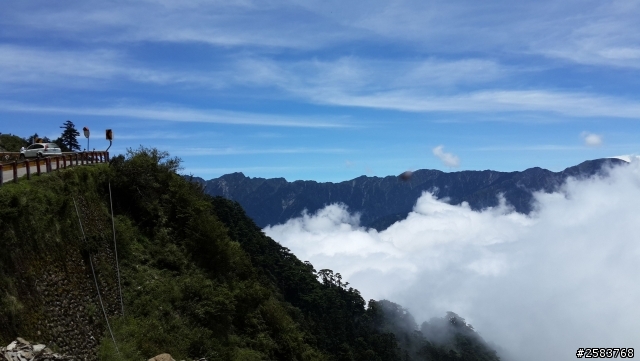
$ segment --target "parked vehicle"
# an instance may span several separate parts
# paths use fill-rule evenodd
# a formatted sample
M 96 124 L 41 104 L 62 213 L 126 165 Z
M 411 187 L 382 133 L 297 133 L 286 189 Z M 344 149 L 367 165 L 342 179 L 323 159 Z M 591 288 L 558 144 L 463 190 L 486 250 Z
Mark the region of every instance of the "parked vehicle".
M 58 156 L 62 155 L 61 149 L 57 144 L 53 143 L 36 143 L 31 145 L 20 153 L 20 159 L 31 158 L 41 158 L 49 156 Z

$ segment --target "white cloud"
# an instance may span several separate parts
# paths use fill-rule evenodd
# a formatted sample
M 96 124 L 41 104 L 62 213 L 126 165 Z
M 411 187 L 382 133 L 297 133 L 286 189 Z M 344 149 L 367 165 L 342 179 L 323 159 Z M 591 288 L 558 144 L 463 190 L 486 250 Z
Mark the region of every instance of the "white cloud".
M 6 33 L 16 36 L 25 36 L 25 34 L 58 36 L 77 41 L 111 43 L 153 42 L 164 43 L 201 43 L 220 47 L 251 46 L 261 48 L 285 48 L 312 49 L 341 40 L 358 37 L 359 31 L 346 31 L 345 27 L 334 22 L 327 24 L 326 20 L 302 8 L 284 2 L 272 1 L 182 1 L 178 4 L 156 1 L 131 2 L 119 1 L 108 3 L 97 1 L 88 1 L 78 6 L 63 6 L 49 7 L 24 4 L 4 9 L 7 15 L 0 18 L 0 24 L 8 29 Z M 291 21 L 292 17 L 301 21 Z
M 157 85 L 181 85 L 215 89 L 224 87 L 229 84 L 229 75 L 219 69 L 215 71 L 162 69 L 157 69 L 147 64 L 139 64 L 117 51 L 106 49 L 64 51 L 24 46 L 0 45 L 0 84 L 12 90 L 15 86 L 38 88 L 49 87 L 66 89 L 73 88 L 103 88 L 112 86 L 120 81 Z
M 216 109 L 198 109 L 175 106 L 152 105 L 146 106 L 83 107 L 61 107 L 32 105 L 9 102 L 0 102 L 0 110 L 10 112 L 41 113 L 76 115 L 84 115 L 106 117 L 123 117 L 150 120 L 158 120 L 174 122 L 208 123 L 286 127 L 319 128 L 337 128 L 352 127 L 348 121 L 336 122 L 329 122 L 315 118 L 303 116 L 298 117 L 229 111 Z
M 312 99 L 322 103 L 349 106 L 383 109 L 389 109 L 413 112 L 481 112 L 485 113 L 508 112 L 549 112 L 561 114 L 573 117 L 615 117 L 636 119 L 640 118 L 640 105 L 637 101 L 594 94 L 590 94 L 541 90 L 491 90 L 461 93 L 454 95 L 435 95 L 406 90 L 390 91 L 383 91 L 369 94 L 355 95 L 342 92 L 338 89 L 315 89 L 311 95 Z
M 450 167 L 459 167 L 460 163 L 460 161 L 458 157 L 451 153 L 444 152 L 443 148 L 445 147 L 442 145 L 440 145 L 432 149 L 433 154 L 441 160 L 445 166 Z
M 586 146 L 592 147 L 596 147 L 601 146 L 603 142 L 602 140 L 602 136 L 597 134 L 586 132 L 582 132 L 581 135 L 584 140 Z
M 427 320 L 451 310 L 466 318 L 485 339 L 505 348 L 519 360 L 573 360 L 577 348 L 587 345 L 618 345 L 638 348 L 640 337 L 640 287 L 636 281 L 640 270 L 640 233 L 637 229 L 640 219 L 637 206 L 640 202 L 640 161 L 611 170 L 609 177 L 567 182 L 558 193 L 535 195 L 536 209 L 530 216 L 514 213 L 506 204 L 479 212 L 473 211 L 466 205 L 455 206 L 439 202 L 430 194 L 423 195 L 408 218 L 381 232 L 360 227 L 357 216 L 350 215 L 344 206 L 331 205 L 313 215 L 306 214 L 285 224 L 266 228 L 265 233 L 293 251 L 300 259 L 311 261 L 317 269 L 328 268 L 341 273 L 344 279 L 360 290 L 365 298 L 388 299 L 406 306 L 420 320 Z
M 31 90 L 82 88 L 98 89 L 121 86 L 123 82 L 165 86 L 178 86 L 186 90 L 216 91 L 250 87 L 254 91 L 269 90 L 260 96 L 301 99 L 307 102 L 320 104 L 427 113 L 433 112 L 478 113 L 538 112 L 559 114 L 574 117 L 614 117 L 640 119 L 640 104 L 637 100 L 599 94 L 539 89 L 526 90 L 486 88 L 486 84 L 493 84 L 515 72 L 495 61 L 476 58 L 464 58 L 453 60 L 430 58 L 419 60 L 381 60 L 373 58 L 344 57 L 328 60 L 275 61 L 270 59 L 244 55 L 230 58 L 221 63 L 213 63 L 196 70 L 158 67 L 132 60 L 117 51 L 109 50 L 73 51 L 60 51 L 0 44 L 0 88 L 10 92 L 26 87 Z
M 622 155 L 610 157 L 611 158 L 619 159 L 623 160 L 627 162 L 638 161 L 640 161 L 640 156 L 633 154 L 629 154 L 631 155 Z
M 343 153 L 348 151 L 347 149 L 337 148 L 306 148 L 302 147 L 296 148 L 271 148 L 259 149 L 253 148 L 231 147 L 218 148 L 206 147 L 195 148 L 195 147 L 182 147 L 168 148 L 168 149 L 172 155 L 185 156 L 209 156 L 213 155 L 217 156 L 232 155 L 270 154 L 328 154 Z
M 347 3 L 335 1 L 247 1 L 184 1 L 172 4 L 164 1 L 114 2 L 87 1 L 82 4 L 47 6 L 43 4 L 25 3 L 3 8 L 0 24 L 7 36 L 41 38 L 47 36 L 88 43 L 122 43 L 143 42 L 172 43 L 203 43 L 218 47 L 252 47 L 257 49 L 292 48 L 303 50 L 330 48 L 359 41 L 396 44 L 431 53 L 446 53 L 535 54 L 585 64 L 640 68 L 639 27 L 637 20 L 640 8 L 635 0 L 613 0 L 604 2 L 593 0 L 566 0 L 560 4 L 551 0 L 526 3 L 510 3 L 499 0 L 482 2 L 466 1 L 459 2 L 406 0 L 394 2 L 376 1 Z
M 553 35 L 548 38 L 546 42 L 536 42 L 536 49 L 547 56 L 556 57 L 582 64 L 633 68 L 640 69 L 640 48 L 637 43 L 640 39 L 639 26 L 637 20 L 640 8 L 637 2 L 628 0 L 615 0 L 594 4 L 591 11 L 584 12 L 564 25 L 558 20 L 554 28 Z
M 560 114 L 571 117 L 614 117 L 640 119 L 640 103 L 635 99 L 593 93 L 539 89 L 478 88 L 476 87 L 494 83 L 502 78 L 506 78 L 512 71 L 496 62 L 470 58 L 446 61 L 432 58 L 421 61 L 384 61 L 353 57 L 344 57 L 328 61 L 275 62 L 268 59 L 246 59 L 237 63 L 238 75 L 235 81 L 256 86 L 268 86 L 277 88 L 292 96 L 320 104 L 395 110 L 407 112 L 503 113 L 518 112 L 525 114 L 535 112 Z

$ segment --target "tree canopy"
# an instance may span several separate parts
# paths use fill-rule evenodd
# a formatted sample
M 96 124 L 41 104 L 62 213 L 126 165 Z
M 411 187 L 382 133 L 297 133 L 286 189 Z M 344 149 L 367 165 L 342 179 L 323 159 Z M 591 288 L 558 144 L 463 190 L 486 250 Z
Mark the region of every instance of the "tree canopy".
M 68 120 L 60 127 L 64 130 L 61 135 L 55 142 L 60 146 L 62 151 L 66 152 L 73 151 L 79 151 L 81 148 L 76 138 L 81 135 L 80 134 L 72 121 Z

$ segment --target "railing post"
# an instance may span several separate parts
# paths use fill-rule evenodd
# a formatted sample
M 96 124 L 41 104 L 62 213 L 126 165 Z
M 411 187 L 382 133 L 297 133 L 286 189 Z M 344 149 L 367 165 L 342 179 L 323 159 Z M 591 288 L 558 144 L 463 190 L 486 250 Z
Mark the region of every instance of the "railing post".
M 30 180 L 31 178 L 30 164 L 28 160 L 27 159 L 24 163 L 26 167 L 26 169 L 27 179 Z
M 63 168 L 67 169 L 65 168 L 67 167 L 66 165 L 66 155 L 63 155 Z
M 57 171 L 60 167 L 60 158 L 56 156 L 55 161 L 56 159 L 56 169 Z
M 40 160 L 38 159 L 36 160 L 37 170 L 37 175 L 40 176 L 41 174 L 41 167 Z
M 17 170 L 17 161 L 14 161 L 13 164 L 13 179 L 14 183 L 17 183 L 18 179 Z
M 78 165 L 78 153 L 75 153 L 75 162 L 74 166 Z
M 0 163 L 0 188 L 4 182 L 3 175 L 4 170 L 3 169 L 3 164 Z

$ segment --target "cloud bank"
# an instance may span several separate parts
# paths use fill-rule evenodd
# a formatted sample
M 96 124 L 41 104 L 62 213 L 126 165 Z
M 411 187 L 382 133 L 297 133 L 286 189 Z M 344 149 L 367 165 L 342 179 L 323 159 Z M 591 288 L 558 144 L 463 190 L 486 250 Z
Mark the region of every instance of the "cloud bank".
M 359 217 L 341 205 L 330 205 L 314 214 L 304 214 L 281 225 L 265 228 L 265 233 L 293 251 L 300 259 L 311 261 L 317 269 L 330 267 L 362 292 L 364 298 L 388 299 L 409 308 L 419 322 L 443 315 L 450 310 L 460 314 L 487 340 L 504 348 L 503 360 L 573 360 L 578 347 L 640 347 L 640 287 L 637 281 L 640 271 L 640 236 L 637 226 L 640 222 L 637 206 L 640 202 L 640 162 L 609 170 L 609 176 L 579 181 L 571 179 L 555 194 L 535 194 L 535 211 L 529 216 L 516 213 L 503 201 L 496 207 L 479 212 L 473 211 L 465 204 L 454 206 L 439 201 L 427 193 L 418 199 L 412 213 L 405 219 L 380 232 L 359 226 Z

